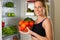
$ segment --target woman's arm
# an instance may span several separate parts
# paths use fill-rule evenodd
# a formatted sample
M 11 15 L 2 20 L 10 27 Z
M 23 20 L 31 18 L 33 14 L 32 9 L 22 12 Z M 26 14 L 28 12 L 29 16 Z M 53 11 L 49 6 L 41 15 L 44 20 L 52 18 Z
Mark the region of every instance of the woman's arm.
M 52 24 L 51 20 L 47 18 L 45 21 L 44 25 L 45 23 L 45 26 L 46 36 L 48 40 L 53 40 L 53 35 Z
M 40 40 L 53 40 L 52 33 L 52 25 L 50 20 L 48 19 L 47 18 L 44 22 L 44 26 L 46 26 L 44 28 L 46 33 L 46 37 L 41 36 L 34 32 L 30 30 L 30 34 L 34 35 L 34 36 Z

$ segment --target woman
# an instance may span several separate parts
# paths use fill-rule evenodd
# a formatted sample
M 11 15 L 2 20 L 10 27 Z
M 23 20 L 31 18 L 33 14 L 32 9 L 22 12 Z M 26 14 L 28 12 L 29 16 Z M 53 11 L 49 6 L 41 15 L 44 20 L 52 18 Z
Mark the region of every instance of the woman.
M 46 17 L 44 13 L 45 9 L 45 5 L 43 1 L 41 0 L 37 0 L 34 4 L 34 11 L 37 17 L 37 19 L 31 31 L 28 27 L 27 30 L 28 28 L 28 32 L 24 34 L 30 34 L 32 38 L 32 40 L 53 40 L 52 33 L 52 25 L 50 19 Z M 23 33 L 25 32 L 20 32 Z

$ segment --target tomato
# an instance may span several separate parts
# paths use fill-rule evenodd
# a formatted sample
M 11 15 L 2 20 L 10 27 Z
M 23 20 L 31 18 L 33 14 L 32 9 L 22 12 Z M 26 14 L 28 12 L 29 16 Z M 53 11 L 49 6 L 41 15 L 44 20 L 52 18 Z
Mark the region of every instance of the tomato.
M 26 26 L 23 22 L 23 25 L 22 23 L 20 27 L 24 29 L 26 28 Z
M 34 24 L 34 21 L 22 20 L 20 20 L 19 23 L 18 28 L 19 26 L 19 31 L 28 32 L 27 26 L 30 30 Z
M 25 28 L 19 27 L 18 26 L 19 31 L 24 31 Z
M 24 21 L 25 20 L 20 20 L 19 23 L 20 26 Z
M 28 30 L 29 29 L 25 28 L 24 32 L 28 32 Z
M 24 23 L 27 27 L 29 24 L 29 22 L 28 21 L 24 21 Z
M 23 31 L 24 29 L 21 27 L 19 27 L 19 31 Z
M 31 28 L 34 24 L 34 22 L 32 21 L 30 21 L 30 26 Z

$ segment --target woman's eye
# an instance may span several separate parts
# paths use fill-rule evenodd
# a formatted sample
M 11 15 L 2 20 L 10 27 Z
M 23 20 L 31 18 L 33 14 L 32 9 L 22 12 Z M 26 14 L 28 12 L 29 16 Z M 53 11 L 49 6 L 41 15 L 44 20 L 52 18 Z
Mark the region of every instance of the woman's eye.
M 40 8 L 41 8 L 41 6 L 37 7 Z
M 37 7 L 33 7 L 36 8 L 41 8 L 41 6 Z
M 33 7 L 36 8 L 38 7 Z

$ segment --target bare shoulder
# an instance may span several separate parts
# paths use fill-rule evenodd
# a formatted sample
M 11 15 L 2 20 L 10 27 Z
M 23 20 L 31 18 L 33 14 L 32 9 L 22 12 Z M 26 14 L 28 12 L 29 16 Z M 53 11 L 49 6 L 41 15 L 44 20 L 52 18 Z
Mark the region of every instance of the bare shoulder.
M 46 18 L 44 21 L 44 23 L 51 23 L 51 19 L 50 18 Z
M 45 27 L 50 26 L 52 26 L 52 21 L 50 20 L 52 19 L 46 18 L 43 23 Z

